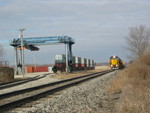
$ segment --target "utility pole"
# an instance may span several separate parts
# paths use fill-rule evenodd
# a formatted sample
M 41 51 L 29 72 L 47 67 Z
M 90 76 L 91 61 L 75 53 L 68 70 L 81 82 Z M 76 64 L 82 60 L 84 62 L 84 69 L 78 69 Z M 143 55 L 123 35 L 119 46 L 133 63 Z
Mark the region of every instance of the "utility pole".
M 68 60 L 68 49 L 69 51 L 68 45 L 70 44 L 66 43 L 65 45 L 66 47 L 65 52 L 66 50 L 66 73 L 70 72 L 69 71 Z
M 23 31 L 26 29 L 21 28 L 17 31 L 20 31 L 20 36 L 19 34 L 20 37 L 18 38 L 21 38 L 21 54 L 22 60 L 21 58 L 22 66 L 22 70 L 23 78 L 25 73 L 24 66 L 24 49 L 23 36 Z

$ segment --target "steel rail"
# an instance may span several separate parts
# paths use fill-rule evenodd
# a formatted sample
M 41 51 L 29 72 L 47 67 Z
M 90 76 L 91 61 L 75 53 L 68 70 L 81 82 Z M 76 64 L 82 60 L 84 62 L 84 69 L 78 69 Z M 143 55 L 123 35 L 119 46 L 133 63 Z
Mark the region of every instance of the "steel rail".
M 35 87 L 30 88 L 23 90 L 18 91 L 6 94 L 0 95 L 1 102 L 0 103 L 0 111 L 2 111 L 6 109 L 8 110 L 8 108 L 14 107 L 25 103 L 36 99 L 47 95 L 50 94 L 52 94 L 56 92 L 64 89 L 78 84 L 88 80 L 96 77 L 101 76 L 107 73 L 112 72 L 112 70 L 106 70 L 108 71 L 99 72 L 86 75 L 78 77 L 76 77 L 69 79 L 59 81 L 48 84 L 43 85 Z M 19 94 L 22 96 L 20 97 L 15 95 L 17 95 Z M 11 96 L 10 97 L 10 98 L 7 97 Z M 15 98 L 15 99 L 12 98 L 16 97 Z M 24 92 L 29 92 L 27 93 Z M 16 98 L 17 96 L 17 100 Z M 24 93 L 26 94 L 23 94 Z
M 39 76 L 41 75 L 37 75 L 37 76 L 31 78 L 27 78 L 19 80 L 12 81 L 3 83 L 0 83 L 0 87 L 2 85 L 4 85 L 17 82 L 27 80 L 38 77 Z
M 46 76 L 50 74 L 42 74 L 44 75 L 40 77 L 40 75 L 38 75 L 34 77 L 21 80 L 19 80 L 11 82 L 4 83 L 0 84 L 0 90 L 8 88 L 22 84 L 33 81 L 38 80 L 45 77 Z

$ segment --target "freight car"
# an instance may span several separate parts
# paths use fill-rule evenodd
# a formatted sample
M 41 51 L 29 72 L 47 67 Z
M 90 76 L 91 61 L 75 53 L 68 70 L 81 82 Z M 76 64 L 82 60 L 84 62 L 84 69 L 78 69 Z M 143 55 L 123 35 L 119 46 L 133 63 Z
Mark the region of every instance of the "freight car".
M 52 69 L 55 74 L 57 71 L 61 71 L 61 72 L 65 71 L 66 67 L 66 56 L 62 54 L 63 55 L 55 55 L 55 64 L 53 68 Z
M 95 69 L 95 67 L 94 60 L 83 58 L 75 56 L 73 56 L 72 59 L 71 71 L 75 71 L 86 70 Z M 58 71 L 65 72 L 66 68 L 66 56 L 63 54 L 59 55 L 55 55 L 55 64 L 52 70 L 53 70 L 54 74 L 55 73 Z
M 117 56 L 111 56 L 110 59 L 110 65 L 111 69 L 114 69 L 112 70 L 116 69 L 120 69 L 124 68 L 124 65 L 122 60 Z

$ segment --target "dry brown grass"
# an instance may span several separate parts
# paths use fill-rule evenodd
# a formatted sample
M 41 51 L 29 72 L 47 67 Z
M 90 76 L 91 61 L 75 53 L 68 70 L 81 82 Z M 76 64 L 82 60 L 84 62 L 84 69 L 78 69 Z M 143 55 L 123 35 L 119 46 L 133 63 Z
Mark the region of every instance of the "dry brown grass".
M 144 85 L 140 84 L 132 85 L 134 84 L 130 84 L 126 85 L 122 90 L 122 93 L 119 100 L 116 105 L 116 111 L 119 113 L 150 113 L 147 111 L 150 111 L 150 88 L 149 88 Z
M 126 72 L 124 71 L 125 72 L 120 72 L 118 73 L 116 78 L 112 81 L 111 86 L 107 89 L 107 93 L 114 93 L 119 92 L 123 89 L 122 88 L 125 84 L 125 83 L 127 80 L 128 79 L 127 76 L 124 76 Z M 121 74 L 120 75 L 120 73 L 121 73 Z
M 142 57 L 138 60 L 141 60 L 139 61 L 145 64 L 149 64 L 150 66 L 150 52 L 146 52 L 146 54 L 145 52 L 143 56 L 140 56 Z
M 112 85 L 108 90 L 109 93 L 114 93 L 118 91 L 120 91 L 122 92 L 118 101 L 116 105 L 116 112 L 119 113 L 150 113 L 150 67 L 149 63 L 150 59 L 150 54 L 145 54 L 137 61 L 130 65 L 124 70 L 119 73 L 112 83 Z
M 53 76 L 54 78 L 61 79 L 66 79 L 79 76 L 83 76 L 84 75 L 93 73 L 102 71 L 110 69 L 108 66 L 96 66 L 95 70 L 89 70 L 83 71 L 79 71 L 67 74 L 65 73 L 59 73 Z

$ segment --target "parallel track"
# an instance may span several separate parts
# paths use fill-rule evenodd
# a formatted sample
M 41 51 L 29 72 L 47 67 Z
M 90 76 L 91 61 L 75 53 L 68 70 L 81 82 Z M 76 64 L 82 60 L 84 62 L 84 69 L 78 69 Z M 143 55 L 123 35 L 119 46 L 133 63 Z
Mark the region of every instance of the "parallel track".
M 21 80 L 11 82 L 3 83 L 0 84 L 0 90 L 3 89 L 9 88 L 15 86 L 29 82 L 30 82 L 43 78 L 48 75 L 50 74 L 45 74 L 42 76 L 38 75 L 34 77 Z
M 25 103 L 28 102 L 32 101 L 36 99 L 47 95 L 52 94 L 56 92 L 64 89 L 78 84 L 91 79 L 96 77 L 101 76 L 107 73 L 112 72 L 112 70 L 106 70 L 108 71 L 99 72 L 86 75 L 78 77 L 76 77 L 69 79 L 59 81 L 51 83 L 38 86 L 29 88 L 22 90 L 12 92 L 3 94 L 0 95 L 0 111 L 3 111 L 9 108 L 9 109 Z

